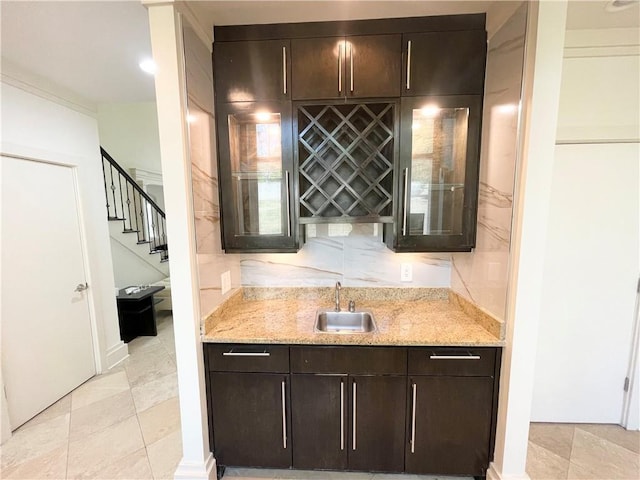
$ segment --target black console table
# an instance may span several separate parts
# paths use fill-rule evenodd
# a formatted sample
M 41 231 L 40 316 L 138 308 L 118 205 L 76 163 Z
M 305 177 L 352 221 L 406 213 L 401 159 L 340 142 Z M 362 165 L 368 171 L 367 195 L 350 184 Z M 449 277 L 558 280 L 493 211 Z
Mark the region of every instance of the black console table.
M 166 287 L 162 286 L 151 286 L 135 293 L 127 294 L 124 288 L 120 290 L 117 296 L 117 302 L 121 339 L 126 343 L 139 336 L 157 336 L 157 329 L 153 295 Z

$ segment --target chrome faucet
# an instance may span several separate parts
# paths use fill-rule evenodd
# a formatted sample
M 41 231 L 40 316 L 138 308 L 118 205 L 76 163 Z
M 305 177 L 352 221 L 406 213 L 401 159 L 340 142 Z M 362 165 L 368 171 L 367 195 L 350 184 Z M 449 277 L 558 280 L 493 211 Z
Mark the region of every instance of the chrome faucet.
M 336 282 L 335 289 L 335 311 L 338 312 L 341 310 L 340 303 L 340 291 L 342 287 L 340 282 Z
M 354 311 L 355 313 L 355 302 L 354 300 L 350 300 L 348 306 L 349 312 L 353 313 Z

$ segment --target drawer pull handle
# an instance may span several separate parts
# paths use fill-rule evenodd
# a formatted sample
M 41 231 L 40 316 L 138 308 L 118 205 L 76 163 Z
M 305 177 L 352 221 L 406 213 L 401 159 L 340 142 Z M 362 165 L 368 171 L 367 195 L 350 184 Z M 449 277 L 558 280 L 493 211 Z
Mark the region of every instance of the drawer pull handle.
M 434 360 L 479 360 L 482 358 L 478 355 L 430 355 L 429 359 Z
M 286 384 L 284 380 L 281 382 L 282 400 L 282 424 L 283 448 L 286 449 L 287 447 L 287 439 L 286 430 L 287 426 L 286 419 Z
M 270 356 L 270 352 L 262 351 L 264 352 L 233 352 L 232 350 L 228 352 L 223 352 L 223 356 L 247 357 L 268 357 Z
M 415 453 L 415 444 L 416 422 L 416 412 L 417 390 L 417 384 L 413 383 L 412 386 L 412 412 L 411 435 L 411 454 Z

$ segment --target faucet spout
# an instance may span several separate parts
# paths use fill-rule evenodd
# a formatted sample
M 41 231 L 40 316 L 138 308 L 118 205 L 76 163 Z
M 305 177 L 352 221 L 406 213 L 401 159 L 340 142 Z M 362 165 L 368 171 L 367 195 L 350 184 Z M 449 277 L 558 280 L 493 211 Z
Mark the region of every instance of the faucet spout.
M 340 282 L 336 282 L 335 289 L 335 311 L 339 312 L 341 310 L 340 303 L 340 291 L 342 287 Z

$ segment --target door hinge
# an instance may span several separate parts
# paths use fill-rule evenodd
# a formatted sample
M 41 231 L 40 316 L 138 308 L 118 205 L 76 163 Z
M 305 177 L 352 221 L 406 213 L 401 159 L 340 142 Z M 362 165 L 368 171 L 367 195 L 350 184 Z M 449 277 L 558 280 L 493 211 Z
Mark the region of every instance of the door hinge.
M 637 293 L 640 293 L 640 277 L 638 278 L 637 289 Z
M 629 377 L 626 377 L 624 381 L 624 391 L 627 392 L 629 391 L 630 380 Z

